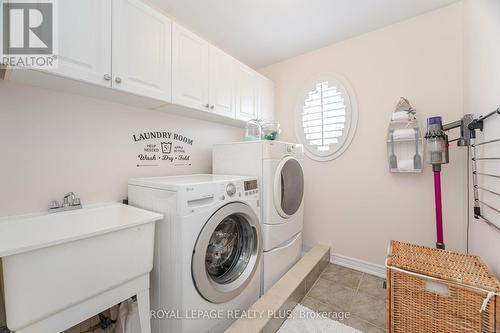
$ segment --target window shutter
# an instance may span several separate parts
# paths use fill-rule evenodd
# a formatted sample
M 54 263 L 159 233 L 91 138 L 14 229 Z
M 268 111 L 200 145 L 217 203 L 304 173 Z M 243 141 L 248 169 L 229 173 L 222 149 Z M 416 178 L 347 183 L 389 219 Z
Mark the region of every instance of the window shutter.
M 314 148 L 319 152 L 329 152 L 332 145 L 339 143 L 339 138 L 344 135 L 346 122 L 346 107 L 343 95 L 336 86 L 329 86 L 329 82 L 321 82 L 316 85 L 315 90 L 309 92 L 304 104 L 302 122 L 302 128 L 309 145 Z

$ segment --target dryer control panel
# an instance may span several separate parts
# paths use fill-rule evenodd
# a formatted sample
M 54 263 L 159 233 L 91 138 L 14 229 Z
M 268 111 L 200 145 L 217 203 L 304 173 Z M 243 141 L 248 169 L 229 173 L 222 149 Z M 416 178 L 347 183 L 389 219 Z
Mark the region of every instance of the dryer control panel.
M 298 159 L 302 159 L 304 155 L 304 150 L 303 145 L 294 143 L 278 142 L 270 142 L 264 146 L 263 159 L 277 159 L 279 160 L 287 156 L 292 156 Z
M 293 156 L 299 158 L 299 159 L 303 157 L 303 146 L 299 144 L 287 143 L 284 147 L 284 154 Z

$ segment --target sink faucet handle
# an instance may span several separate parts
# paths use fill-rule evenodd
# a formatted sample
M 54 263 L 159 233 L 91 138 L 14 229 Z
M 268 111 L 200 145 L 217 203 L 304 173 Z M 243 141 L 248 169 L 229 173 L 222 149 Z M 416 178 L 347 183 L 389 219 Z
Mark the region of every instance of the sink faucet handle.
M 60 208 L 61 206 L 60 202 L 56 200 L 52 201 L 49 204 L 49 209 L 53 209 Z
M 72 205 L 75 198 L 75 194 L 72 192 L 70 192 L 66 194 L 63 199 L 63 206 L 67 206 Z
M 81 199 L 77 197 L 76 196 L 73 192 L 68 192 L 64 197 L 62 202 L 56 201 L 52 201 L 50 202 L 48 212 L 50 213 L 54 213 L 68 211 L 82 208 L 81 201 Z M 0 332 L 1 333 L 1 329 Z

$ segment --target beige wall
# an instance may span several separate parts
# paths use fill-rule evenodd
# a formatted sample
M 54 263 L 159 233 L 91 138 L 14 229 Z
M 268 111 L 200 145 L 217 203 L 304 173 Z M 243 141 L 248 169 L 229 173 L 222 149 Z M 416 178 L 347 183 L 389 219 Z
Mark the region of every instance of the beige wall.
M 464 4 L 465 28 L 465 92 L 464 107 L 465 113 L 485 114 L 500 106 L 500 46 L 499 42 L 500 36 L 500 0 L 465 0 Z M 500 276 L 500 233 L 483 223 L 471 218 L 471 252 L 481 256 L 494 270 L 496 274 Z M 500 117 L 496 116 L 485 122 L 485 132 L 478 135 L 478 142 L 500 138 Z M 500 162 L 478 162 L 479 169 L 489 173 L 500 175 Z M 492 144 L 477 150 L 479 155 L 500 157 L 500 144 Z M 481 186 L 495 191 L 500 192 L 500 181 L 491 178 L 479 177 L 479 182 Z M 481 192 L 481 199 L 500 209 L 500 199 L 496 196 Z M 486 209 L 482 212 L 493 222 L 500 226 L 500 214 L 490 210 Z
M 463 39 L 462 2 L 454 5 L 276 64 L 260 71 L 275 81 L 278 118 L 284 130 L 283 140 L 297 141 L 294 131 L 295 114 L 305 83 L 320 74 L 327 72 L 337 73 L 347 78 L 354 90 L 359 108 L 359 119 L 357 132 L 349 149 L 339 159 L 324 163 L 308 160 L 304 161 L 306 181 L 304 236 L 306 247 L 317 243 L 330 244 L 334 253 L 382 265 L 384 261 L 388 244 L 391 238 L 433 246 L 435 239 L 433 183 L 431 168 L 426 165 L 424 174 L 389 174 L 386 152 L 386 133 L 390 116 L 400 96 L 408 97 L 417 109 L 421 124 L 425 127 L 425 118 L 441 114 L 446 122 L 459 119 L 463 113 Z M 443 168 L 445 239 L 448 249 L 465 250 L 466 210 L 465 151 L 451 148 L 451 164 Z
M 7 81 L 0 81 L 0 136 L 1 168 L 0 177 L 0 216 L 45 211 L 50 200 L 60 200 L 66 192 L 73 191 L 80 196 L 84 204 L 111 201 L 121 201 L 127 194 L 127 180 L 131 177 L 182 174 L 211 172 L 211 148 L 214 143 L 240 140 L 243 135 L 243 129 L 171 115 L 164 112 L 134 108 L 119 104 L 22 85 Z M 175 166 L 176 163 L 160 162 L 161 166 L 138 168 L 138 154 L 144 151 L 145 142 L 134 142 L 132 134 L 151 130 L 170 131 L 193 138 L 193 146 L 186 145 L 187 154 L 191 155 L 190 166 Z M 157 143 L 161 140 L 152 140 Z

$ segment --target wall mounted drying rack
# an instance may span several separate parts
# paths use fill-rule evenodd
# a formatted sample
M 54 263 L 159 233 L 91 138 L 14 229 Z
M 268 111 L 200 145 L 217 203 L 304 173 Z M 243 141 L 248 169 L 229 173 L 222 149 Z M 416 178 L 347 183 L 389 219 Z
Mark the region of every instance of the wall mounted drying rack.
M 483 176 L 496 178 L 500 178 L 500 175 L 496 175 L 484 173 L 478 172 L 477 171 L 473 173 L 476 175 L 480 175 Z
M 500 160 L 500 157 L 495 156 L 481 157 L 476 157 L 476 147 L 500 142 L 500 138 L 477 143 L 471 145 L 473 149 L 472 164 L 473 183 L 474 201 L 474 217 L 483 221 L 488 225 L 500 232 L 500 226 L 496 224 L 482 214 L 482 210 L 481 207 L 486 207 L 500 214 L 500 208 L 491 205 L 479 199 L 479 192 L 485 192 L 500 197 L 500 193 L 497 192 L 478 185 L 478 176 L 494 178 L 500 179 L 500 175 L 480 172 L 477 171 L 477 161 L 496 161 Z M 484 121 L 494 115 L 500 115 L 500 107 L 492 112 L 475 120 L 469 125 L 469 129 L 472 130 L 478 129 L 482 131 L 484 130 Z

